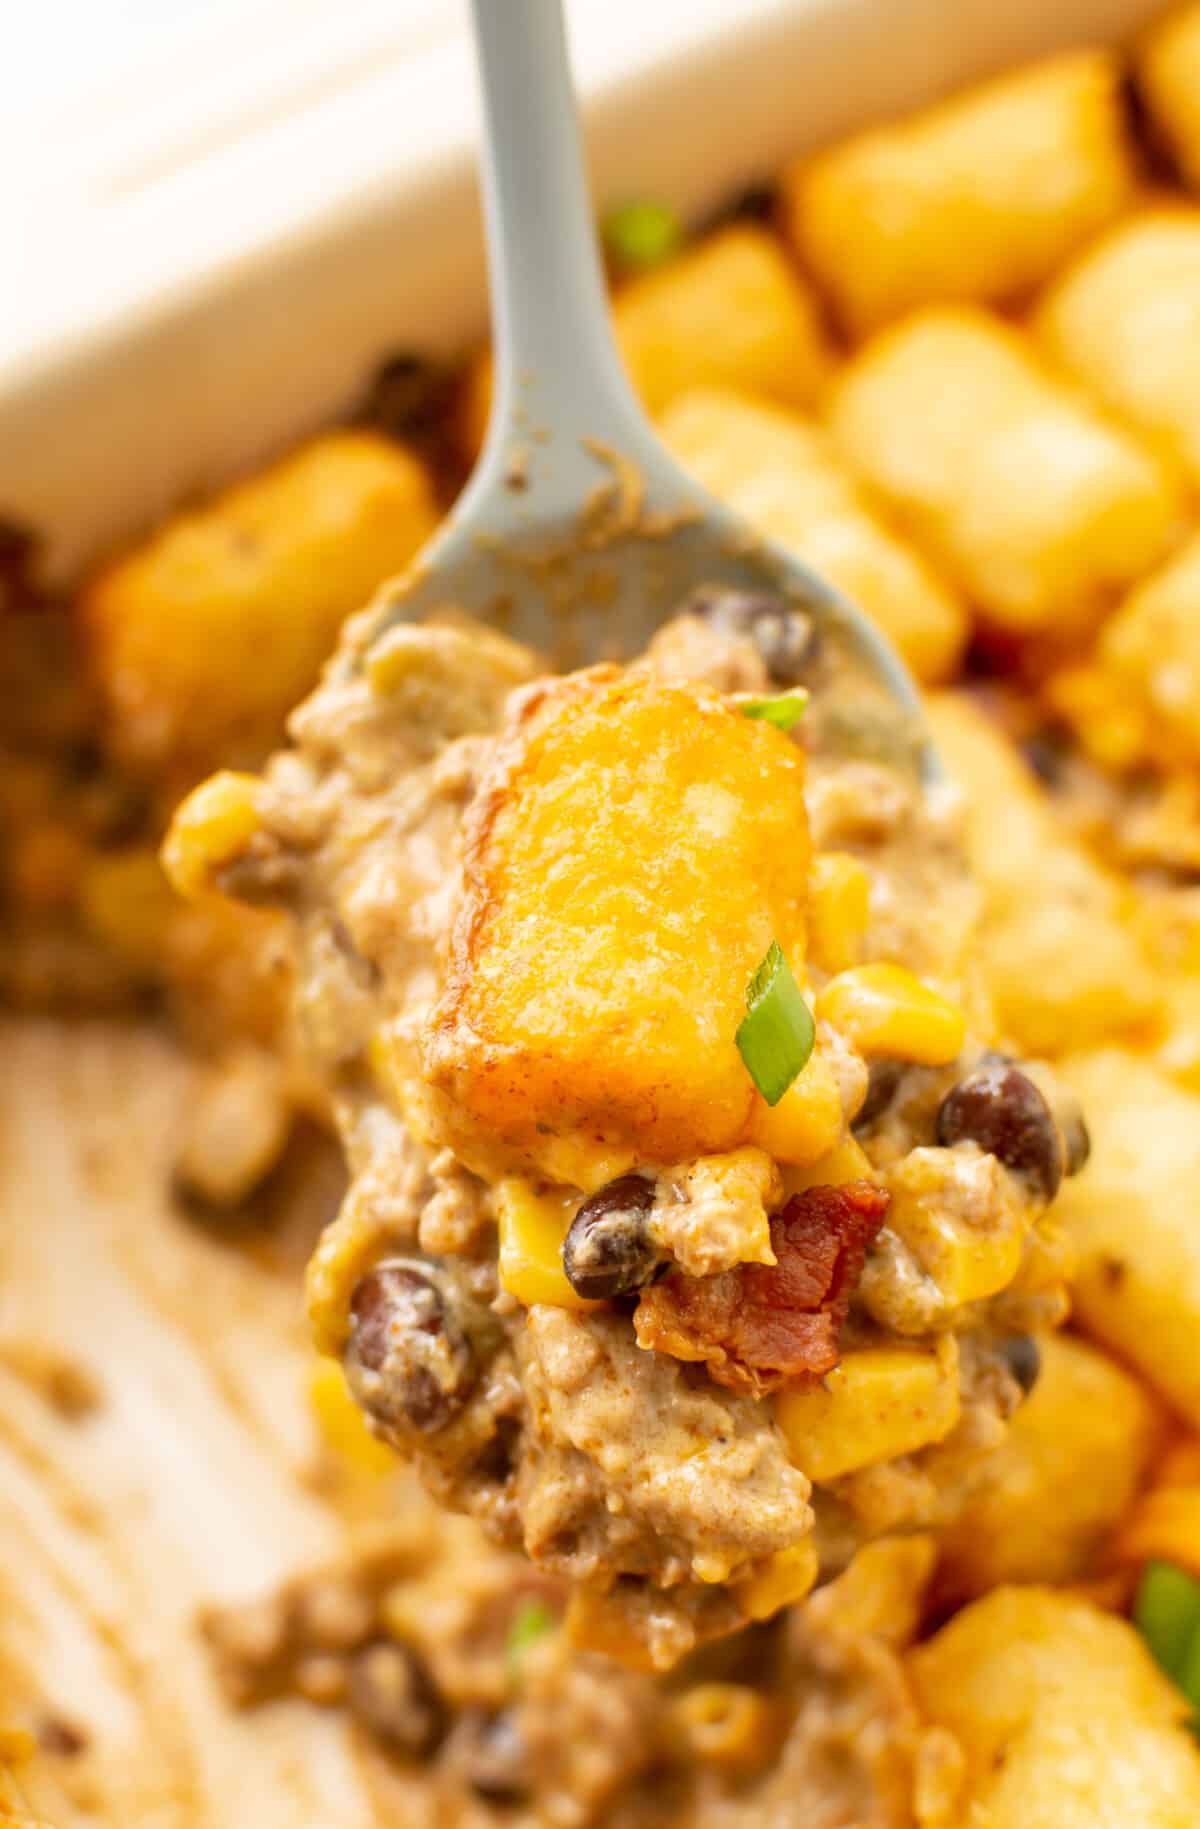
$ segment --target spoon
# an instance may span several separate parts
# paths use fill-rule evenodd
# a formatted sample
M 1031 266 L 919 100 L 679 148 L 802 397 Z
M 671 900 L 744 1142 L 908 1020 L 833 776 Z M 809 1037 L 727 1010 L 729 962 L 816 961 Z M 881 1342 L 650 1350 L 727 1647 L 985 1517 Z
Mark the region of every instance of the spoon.
M 393 625 L 452 607 L 480 618 L 565 665 L 634 656 L 695 589 L 710 586 L 775 595 L 808 615 L 824 644 L 835 643 L 854 679 L 856 705 L 875 700 L 869 722 L 891 719 L 892 741 L 928 779 L 937 775 L 913 681 L 892 648 L 864 615 L 796 557 L 758 534 L 692 481 L 658 439 L 633 393 L 613 339 L 571 82 L 561 0 L 471 0 L 484 109 L 484 193 L 494 337 L 495 386 L 488 428 L 477 467 L 450 516 L 411 571 L 386 589 L 366 627 L 360 654 Z

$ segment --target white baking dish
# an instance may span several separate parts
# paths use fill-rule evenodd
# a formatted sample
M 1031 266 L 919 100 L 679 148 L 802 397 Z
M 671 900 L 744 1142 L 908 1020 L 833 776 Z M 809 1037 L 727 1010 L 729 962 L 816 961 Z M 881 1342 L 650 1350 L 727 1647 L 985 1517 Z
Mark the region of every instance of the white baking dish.
M 0 289 L 0 512 L 32 523 L 45 534 L 55 570 L 72 567 L 193 491 L 255 461 L 342 408 L 388 351 L 449 348 L 480 331 L 485 320 L 481 242 L 473 167 L 476 97 L 460 6 L 423 0 L 403 14 L 384 0 L 362 0 L 334 25 L 329 10 L 280 0 L 276 33 L 269 7 L 252 35 L 224 12 L 220 34 L 81 112 L 86 134 L 44 128 L 12 284 Z M 1121 38 L 1158 8 L 1148 0 L 739 0 L 655 0 L 653 5 L 574 0 L 570 22 L 599 203 L 638 193 L 664 197 L 693 217 L 805 145 L 1056 45 Z

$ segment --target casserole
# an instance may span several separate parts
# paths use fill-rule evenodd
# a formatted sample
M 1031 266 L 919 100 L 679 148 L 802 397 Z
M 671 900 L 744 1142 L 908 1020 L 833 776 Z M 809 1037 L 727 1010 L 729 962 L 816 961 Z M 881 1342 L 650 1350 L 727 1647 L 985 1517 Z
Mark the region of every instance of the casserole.
M 295 1503 L 295 1493 L 282 1494 L 286 1479 L 273 1486 L 250 1472 L 250 1454 L 239 1454 L 237 1443 L 244 1447 L 244 1421 L 218 1423 L 209 1411 L 207 1425 L 221 1445 L 201 1480 L 188 1470 L 193 1432 L 172 1432 L 171 1404 L 158 1395 L 147 1411 L 138 1390 L 149 1364 L 157 1366 L 157 1376 L 148 1382 L 181 1401 L 188 1375 L 174 1364 L 179 1340 L 199 1342 L 211 1336 L 211 1318 L 197 1326 L 204 1305 L 226 1305 L 227 1323 L 217 1334 L 222 1343 L 218 1356 L 227 1398 L 233 1391 L 254 1432 L 269 1439 L 287 1467 L 293 1468 L 297 1443 L 304 1430 L 293 1401 L 283 1391 L 296 1369 L 286 1294 L 278 1288 L 267 1298 L 268 1283 L 257 1290 L 278 1317 L 278 1358 L 269 1340 L 259 1344 L 257 1323 L 238 1338 L 238 1283 L 222 1265 L 221 1254 L 206 1247 L 188 1251 L 189 1274 L 186 1279 L 164 1258 L 154 1261 L 152 1244 L 125 1229 L 123 1250 L 133 1253 L 116 1280 L 123 1289 L 134 1267 L 138 1273 L 132 1279 L 143 1297 L 151 1291 L 157 1303 L 165 1296 L 171 1324 L 145 1343 L 151 1355 L 136 1378 L 128 1375 L 126 1355 L 109 1350 L 115 1331 L 129 1325 L 132 1313 L 127 1294 L 113 1293 L 91 1247 L 73 1250 L 69 1231 L 58 1233 L 58 1250 L 49 1249 L 50 1226 L 35 1229 L 48 1235 L 22 1244 L 16 1258 L 25 1265 L 25 1284 L 15 1278 L 11 1288 L 19 1294 L 23 1314 L 40 1316 L 62 1304 L 58 1328 L 50 1330 L 60 1339 L 62 1324 L 81 1329 L 89 1312 L 104 1319 L 100 1340 L 113 1389 L 99 1406 L 88 1397 L 86 1382 L 71 1384 L 72 1356 L 66 1349 L 58 1367 L 42 1345 L 26 1337 L 25 1352 L 8 1355 L 24 1387 L 52 1394 L 56 1423 L 74 1432 L 58 1441 L 55 1452 L 68 1464 L 76 1457 L 85 1469 L 89 1451 L 95 1455 L 85 1488 L 111 1484 L 114 1467 L 123 1466 L 131 1484 L 139 1479 L 136 1460 L 127 1449 L 117 1452 L 114 1438 L 126 1434 L 131 1442 L 153 1443 L 155 1497 L 152 1511 L 160 1524 L 170 1519 L 169 1538 L 189 1547 L 180 1560 L 191 1563 L 199 1591 L 209 1598 L 223 1592 L 226 1598 L 259 1590 L 272 1574 L 283 1573 L 271 1548 L 285 1539 L 288 1558 L 300 1563 L 322 1550 L 321 1510 Z M 94 1032 L 82 1046 L 73 1038 L 63 1052 L 43 1026 L 13 1034 L 13 1081 L 21 1090 L 13 1106 L 24 1124 L 13 1159 L 24 1166 L 20 1205 L 33 1208 L 77 1227 L 86 1200 L 104 1207 L 104 1226 L 119 1238 L 129 1221 L 121 1217 L 137 1205 L 143 1223 L 155 1207 L 154 1178 L 162 1173 L 162 1163 L 149 1161 L 152 1152 L 143 1151 L 146 1161 L 128 1162 L 128 1137 L 131 1115 L 127 1102 L 133 1085 L 114 1099 L 106 1083 L 117 1061 L 128 1058 L 129 1042 Z M 86 1194 L 79 1188 L 73 1169 L 61 1181 L 47 1180 L 47 1165 L 55 1159 L 55 1149 L 44 1150 L 45 1162 L 35 1161 L 39 1102 L 38 1077 L 49 1065 L 53 1069 L 44 1082 L 75 1101 L 74 1113 L 56 1112 L 56 1120 L 76 1138 L 85 1137 L 91 1185 Z M 128 1073 L 151 1078 L 153 1098 L 137 1119 L 139 1134 L 161 1134 L 172 1097 L 188 1100 L 186 1072 L 161 1060 L 150 1038 L 134 1038 L 135 1060 Z M 335 1723 L 327 1720 L 313 1733 L 307 1721 L 295 1728 L 304 1738 L 307 1782 L 318 1783 L 319 1748 L 331 1762 L 320 1769 L 332 1773 L 339 1736 Z M 213 1723 L 212 1754 L 193 1737 L 197 1760 L 225 1757 L 230 1761 L 223 1784 L 230 1784 L 238 1729 L 227 1722 L 218 1729 Z M 223 1531 L 214 1521 L 211 1508 L 214 1491 L 228 1503 L 230 1494 L 247 1492 L 259 1502 L 256 1506 L 245 1505 L 241 1496 L 231 1504 L 237 1521 L 227 1521 Z M 1149 1457 L 1149 1439 L 1154 1433 L 1154 1416 L 1138 1413 L 1136 1400 L 1131 1400 L 1134 1413 L 1128 1417 L 1129 1440 L 1145 1435 Z M 995 589 L 995 601 L 1009 614 L 1028 614 L 1026 599 Z M 921 1680 L 935 1697 L 939 1692 L 938 1661 L 930 1656 L 921 1667 Z M 1110 1098 L 1099 1066 L 1090 1075 L 1095 1098 L 1106 1108 Z M 25 1509 L 24 1529 L 27 1537 L 35 1534 L 36 1497 L 31 1494 Z M 145 1793 L 132 1800 L 128 1810 L 136 1819 L 150 1807 Z M 953 742 L 954 713 L 944 713 L 943 742 Z M 280 1366 L 274 1403 L 270 1389 L 272 1364 Z M 171 1590 L 171 1606 L 177 1607 L 187 1583 Z M 960 741 L 969 749 L 973 731 L 969 721 Z M 81 1670 L 77 1677 L 81 1699 L 89 1691 Z M 139 1636 L 128 1621 L 125 1637 L 133 1644 Z M 946 1652 L 950 1675 L 940 1681 L 953 1684 L 953 1658 Z M 1011 789 L 1013 805 L 1024 805 L 1019 789 Z M 304 1177 L 317 1190 L 323 1185 L 314 1173 Z M 1087 1625 L 1078 1626 L 1081 1648 L 1087 1641 Z M 174 1779 L 165 1771 L 162 1780 L 165 1795 Z M 144 1487 L 147 1479 L 147 1463 L 143 1460 L 139 1477 Z M 87 1447 L 87 1429 L 97 1430 L 91 1449 Z M 62 564 L 69 560 L 69 548 L 56 555 Z M 218 1461 L 225 1469 L 226 1478 L 215 1478 Z M 1013 987 L 1014 1008 L 1018 1008 L 1020 985 Z M 23 1399 L 17 1398 L 13 1412 L 20 1418 Z M 215 1562 L 220 1562 L 220 1581 L 213 1583 Z M 71 1658 L 64 1665 L 69 1693 Z M 89 1714 L 91 1703 L 80 1700 L 81 1713 Z M 1156 522 L 1148 534 L 1152 541 L 1159 538 Z M 166 1603 L 162 1617 L 156 1615 L 160 1628 L 165 1627 Z M 995 860 L 996 876 L 1002 875 L 1002 860 Z M 59 1735 L 69 1739 L 69 1719 Z M 137 1589 L 136 1573 L 130 1575 L 132 1593 Z M 286 1713 L 270 1718 L 278 1723 L 288 1719 Z M 20 1240 L 23 1230 L 14 1226 L 12 1234 Z M 79 553 L 88 550 L 81 533 Z M 1151 1102 L 1154 1093 L 1148 1087 L 1144 1097 Z M 210 1779 L 210 1797 L 219 1793 Z M 88 1108 L 80 1118 L 79 1101 Z M 340 1803 L 339 1810 L 359 1807 Z M 26 514 L 33 498 L 25 497 Z M 74 1143 L 66 1156 L 73 1160 Z M 228 1633 L 222 1642 L 230 1649 Z

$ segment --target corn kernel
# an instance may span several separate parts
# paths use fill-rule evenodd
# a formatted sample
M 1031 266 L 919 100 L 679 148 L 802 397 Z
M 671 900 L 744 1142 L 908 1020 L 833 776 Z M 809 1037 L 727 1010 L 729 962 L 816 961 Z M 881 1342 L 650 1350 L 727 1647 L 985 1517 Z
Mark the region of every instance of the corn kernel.
M 350 1297 L 359 1280 L 381 1255 L 381 1233 L 377 1214 L 365 1203 L 355 1204 L 352 1199 L 323 1231 L 305 1272 L 305 1306 L 316 1349 L 327 1356 L 340 1356 L 350 1331 Z
M 827 1021 L 865 1055 L 882 1055 L 935 1065 L 955 1060 L 964 1042 L 965 1022 L 961 1011 L 905 968 L 889 963 L 874 963 L 846 970 L 832 979 L 816 997 L 816 1017 Z
M 814 963 L 826 972 L 839 973 L 855 965 L 869 919 L 870 880 L 867 870 L 858 859 L 848 853 L 826 852 L 814 856 L 810 873 L 809 894 L 809 947 Z
M 876 1538 L 859 1549 L 847 1567 L 822 1588 L 813 1612 L 820 1615 L 817 1630 L 831 1632 L 846 1640 L 880 1639 L 895 1649 L 906 1647 L 918 1636 L 923 1617 L 926 1593 L 938 1559 L 937 1539 L 927 1534 Z
M 36 1747 L 35 1738 L 26 1730 L 0 1724 L 0 1762 L 11 1767 L 26 1763 L 32 1757 Z M 1 1824 L 6 1819 L 0 1819 Z
M 912 1227 L 894 1227 L 914 1249 L 923 1266 L 930 1274 L 948 1305 L 955 1307 L 996 1294 L 1012 1283 L 1021 1262 L 1022 1241 L 1019 1233 L 968 1234 L 951 1219 L 941 1223 L 932 1215 L 932 1223 L 926 1235 L 917 1242 Z
M 771 1554 L 758 1572 L 737 1584 L 737 1598 L 747 1618 L 758 1621 L 767 1619 L 784 1607 L 796 1604 L 807 1596 L 815 1584 L 819 1568 L 818 1553 L 811 1539 L 807 1538 Z
M 88 929 L 119 957 L 136 966 L 154 970 L 162 965 L 170 924 L 182 909 L 152 848 L 144 845 L 95 854 L 86 864 L 80 882 L 80 907 Z
M 804 1164 L 825 1156 L 837 1143 L 843 1131 L 843 1114 L 837 1082 L 830 1064 L 820 1050 L 815 1050 L 801 1073 L 773 1108 L 756 1094 L 749 1125 L 750 1140 L 780 1163 Z
M 1151 733 L 1147 715 L 1137 701 L 1127 681 L 1098 665 L 1087 664 L 1067 668 L 1051 678 L 1046 691 L 1048 705 L 1070 724 L 1091 760 L 1101 767 L 1121 771 L 1141 763 L 1151 748 Z
M 908 1348 L 872 1347 L 847 1354 L 822 1384 L 785 1389 L 775 1398 L 775 1416 L 794 1462 L 815 1482 L 829 1481 L 856 1470 L 912 1452 L 947 1435 L 959 1418 L 960 1400 L 956 1353 L 932 1354 Z
M 399 1071 L 387 1024 L 375 1029 L 369 1038 L 366 1051 L 368 1064 L 379 1089 L 394 1107 L 401 1103 L 404 1076 Z
M 783 1176 L 783 1190 L 785 1200 L 814 1186 L 840 1186 L 852 1181 L 871 1178 L 872 1167 L 866 1154 L 853 1137 L 847 1136 L 829 1152 L 809 1164 L 787 1168 Z
M 578 1202 L 577 1195 L 561 1189 L 542 1191 L 524 1178 L 503 1179 L 497 1187 L 496 1202 L 499 1243 L 498 1272 L 501 1287 L 526 1307 L 541 1303 L 573 1309 L 591 1309 L 598 1305 L 578 1297 L 568 1280 L 562 1266 L 562 1245 Z
M 744 1683 L 708 1682 L 693 1685 L 670 1704 L 670 1724 L 687 1754 L 696 1759 L 723 1766 L 754 1766 L 768 1758 L 776 1737 L 771 1707 L 766 1697 Z
M 212 888 L 214 874 L 242 852 L 258 828 L 257 777 L 223 769 L 195 788 L 177 808 L 160 852 L 163 869 L 177 892 L 191 899 Z
M 351 1396 L 341 1365 L 332 1359 L 320 1359 L 311 1366 L 308 1381 L 308 1400 L 319 1430 L 323 1445 L 356 1471 L 371 1475 L 383 1475 L 395 1470 L 396 1456 L 386 1445 L 371 1434 L 363 1415 Z
M 613 1603 L 608 1592 L 577 1583 L 572 1588 L 564 1620 L 565 1636 L 574 1649 L 596 1652 L 611 1658 L 628 1669 L 649 1673 L 655 1672 L 656 1665 L 648 1647 L 630 1628 L 629 1620 Z
M 951 1308 L 990 1296 L 1009 1286 L 1021 1267 L 1028 1231 L 1025 1212 L 998 1184 L 1001 1172 L 992 1156 L 981 1156 L 959 1168 L 970 1184 L 958 1189 L 944 1151 L 918 1146 L 893 1170 L 890 1180 L 892 1199 L 887 1224 L 911 1250 Z M 987 1225 L 976 1222 L 986 1212 Z

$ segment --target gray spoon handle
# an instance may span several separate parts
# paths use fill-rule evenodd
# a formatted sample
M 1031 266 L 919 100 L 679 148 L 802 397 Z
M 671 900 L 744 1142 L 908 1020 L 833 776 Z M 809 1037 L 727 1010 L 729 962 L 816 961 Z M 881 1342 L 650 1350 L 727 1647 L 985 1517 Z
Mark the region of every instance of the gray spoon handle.
M 763 539 L 689 479 L 649 425 L 624 372 L 612 335 L 571 82 L 561 0 L 470 0 L 484 106 L 483 173 L 495 355 L 495 391 L 483 453 L 447 521 L 410 572 L 386 594 L 362 640 L 367 647 L 396 622 L 455 607 L 501 625 L 529 646 L 569 662 L 635 653 L 700 584 L 783 595 L 818 620 L 823 634 L 850 650 L 867 678 L 886 691 L 912 722 L 921 715 L 911 680 L 877 629 L 797 557 Z M 924 769 L 934 778 L 932 753 L 924 743 Z
M 571 80 L 561 0 L 471 0 L 484 109 L 483 167 L 496 368 L 496 394 L 482 466 L 490 470 L 513 443 L 552 427 L 557 439 L 556 464 L 584 437 L 628 448 L 644 441 L 648 433 L 613 342 Z M 562 478 L 565 500 L 579 480 Z

